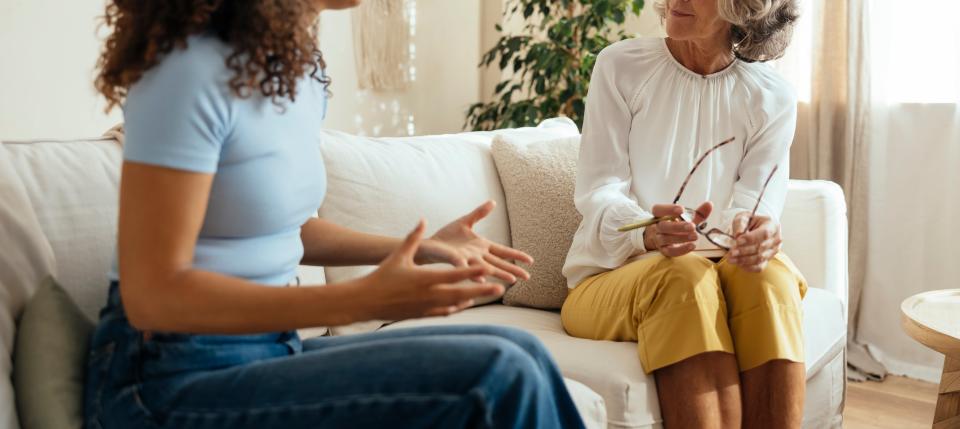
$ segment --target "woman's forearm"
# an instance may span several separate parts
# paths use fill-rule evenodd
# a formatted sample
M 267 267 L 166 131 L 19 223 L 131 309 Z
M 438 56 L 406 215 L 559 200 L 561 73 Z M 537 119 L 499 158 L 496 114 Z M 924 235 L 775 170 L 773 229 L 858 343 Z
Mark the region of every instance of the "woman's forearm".
M 205 271 L 191 269 L 164 277 L 155 275 L 152 280 L 122 278 L 120 284 L 124 307 L 131 324 L 140 330 L 191 333 L 242 334 L 280 331 L 319 326 L 336 326 L 367 319 L 368 306 L 362 293 L 357 293 L 362 279 L 319 287 L 273 287 L 256 284 L 242 279 Z
M 338 266 L 361 265 L 374 265 L 379 263 L 402 242 L 399 238 L 388 237 L 359 232 L 319 218 L 311 218 L 301 227 L 301 237 L 304 248 L 304 255 L 301 264 L 308 265 Z

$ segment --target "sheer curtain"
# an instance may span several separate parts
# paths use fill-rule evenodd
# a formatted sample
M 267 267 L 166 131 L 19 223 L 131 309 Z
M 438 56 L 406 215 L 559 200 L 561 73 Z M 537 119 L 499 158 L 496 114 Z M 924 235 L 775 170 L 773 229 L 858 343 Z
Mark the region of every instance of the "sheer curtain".
M 960 245 L 960 167 L 960 30 L 954 21 L 960 14 L 960 3 L 953 0 L 804 0 L 805 13 L 788 56 L 777 65 L 797 87 L 801 101 L 797 136 L 792 154 L 793 175 L 797 178 L 826 179 L 841 183 L 847 195 L 851 226 L 850 263 L 851 276 L 849 357 L 854 376 L 882 376 L 888 372 L 929 380 L 938 380 L 942 357 L 911 340 L 899 327 L 899 303 L 908 296 L 924 291 L 960 287 L 960 264 L 952 254 Z
M 870 181 L 868 235 L 871 239 L 855 337 L 890 372 L 934 381 L 939 379 L 942 356 L 914 342 L 900 329 L 899 304 L 908 296 L 928 290 L 960 288 L 960 264 L 956 252 L 960 246 L 960 91 L 960 28 L 955 24 L 960 12 L 960 3 L 955 0 L 916 0 L 897 2 L 889 1 L 870 1 L 869 19 L 871 91 L 870 116 Z

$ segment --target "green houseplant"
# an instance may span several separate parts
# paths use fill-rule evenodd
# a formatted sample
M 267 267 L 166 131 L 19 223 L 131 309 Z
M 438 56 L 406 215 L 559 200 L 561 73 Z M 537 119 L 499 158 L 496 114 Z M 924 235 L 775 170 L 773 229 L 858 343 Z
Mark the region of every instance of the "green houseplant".
M 511 75 L 496 85 L 493 102 L 472 104 L 467 113 L 466 127 L 475 130 L 486 130 L 535 125 L 544 119 L 560 115 L 567 116 L 582 127 L 585 98 L 596 56 L 605 46 L 628 37 L 622 27 L 629 13 L 639 14 L 644 6 L 644 0 L 512 0 L 505 7 L 504 18 L 521 14 L 524 21 L 520 34 L 506 34 L 498 23 L 496 28 L 502 35 L 495 46 L 483 55 L 480 66 L 489 67 L 494 64 L 502 71 L 510 71 Z

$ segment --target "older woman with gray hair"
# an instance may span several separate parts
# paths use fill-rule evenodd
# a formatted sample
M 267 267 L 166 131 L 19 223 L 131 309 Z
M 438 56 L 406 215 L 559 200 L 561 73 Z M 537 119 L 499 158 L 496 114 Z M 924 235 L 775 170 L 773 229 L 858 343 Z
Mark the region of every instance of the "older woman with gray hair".
M 789 41 L 798 12 L 796 0 L 667 0 L 657 4 L 669 37 L 629 39 L 605 48 L 597 58 L 587 102 L 574 204 L 583 216 L 563 269 L 571 290 L 562 310 L 563 325 L 572 336 L 604 340 L 637 341 L 642 369 L 655 375 L 664 422 L 668 427 L 789 428 L 800 427 L 805 386 L 801 302 L 806 290 L 805 279 L 781 250 L 780 218 L 788 182 L 789 151 L 796 125 L 796 96 L 788 83 L 762 62 L 780 57 Z

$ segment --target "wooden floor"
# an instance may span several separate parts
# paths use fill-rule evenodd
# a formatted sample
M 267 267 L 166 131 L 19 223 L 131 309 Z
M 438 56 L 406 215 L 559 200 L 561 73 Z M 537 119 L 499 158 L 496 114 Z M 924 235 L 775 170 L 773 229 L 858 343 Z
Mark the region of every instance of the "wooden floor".
M 847 397 L 844 415 L 844 429 L 894 429 L 931 428 L 937 397 L 937 385 L 930 383 L 898 377 L 889 376 L 882 382 L 848 382 Z

